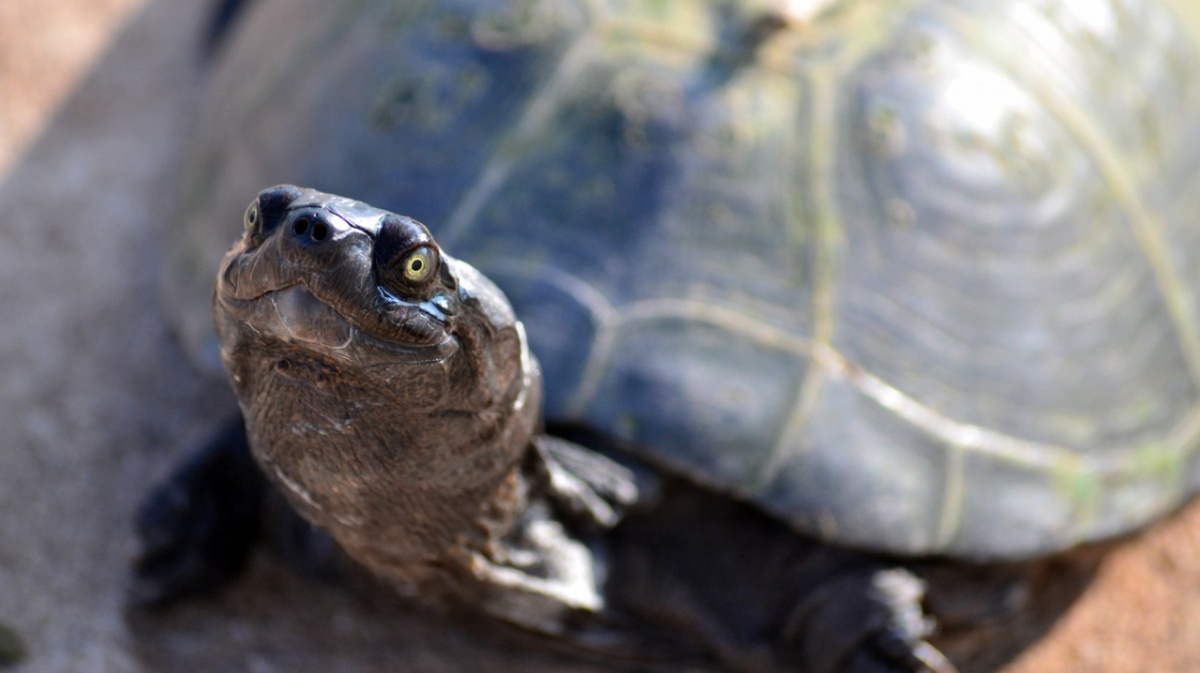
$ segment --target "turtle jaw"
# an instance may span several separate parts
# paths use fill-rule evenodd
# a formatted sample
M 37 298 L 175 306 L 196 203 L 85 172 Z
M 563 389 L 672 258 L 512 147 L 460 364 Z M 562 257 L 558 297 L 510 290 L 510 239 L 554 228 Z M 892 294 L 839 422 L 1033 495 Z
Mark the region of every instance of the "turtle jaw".
M 333 361 L 354 361 L 357 367 L 369 362 L 378 365 L 436 363 L 447 359 L 459 350 L 460 344 L 453 334 L 443 331 L 437 341 L 415 344 L 388 338 L 352 321 L 330 304 L 320 299 L 301 282 L 261 293 L 252 299 L 242 300 L 218 295 L 214 303 L 217 325 L 222 326 L 231 321 L 260 336 L 269 338 Z

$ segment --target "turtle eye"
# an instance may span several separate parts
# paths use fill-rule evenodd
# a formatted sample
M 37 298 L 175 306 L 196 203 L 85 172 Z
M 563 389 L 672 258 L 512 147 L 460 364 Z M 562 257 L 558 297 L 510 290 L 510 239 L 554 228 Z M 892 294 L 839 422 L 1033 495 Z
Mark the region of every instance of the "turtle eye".
M 429 246 L 421 246 L 404 255 L 401 261 L 401 272 L 405 280 L 414 285 L 422 284 L 433 276 L 438 263 L 438 256 L 436 250 Z
M 247 233 L 252 236 L 256 235 L 259 231 L 261 218 L 258 201 L 256 198 L 247 208 L 244 215 L 244 225 Z
M 395 296 L 412 298 L 423 296 L 429 288 L 439 277 L 441 266 L 440 251 L 423 225 L 407 217 L 392 215 L 385 218 L 376 237 L 374 252 L 377 278 L 381 285 Z

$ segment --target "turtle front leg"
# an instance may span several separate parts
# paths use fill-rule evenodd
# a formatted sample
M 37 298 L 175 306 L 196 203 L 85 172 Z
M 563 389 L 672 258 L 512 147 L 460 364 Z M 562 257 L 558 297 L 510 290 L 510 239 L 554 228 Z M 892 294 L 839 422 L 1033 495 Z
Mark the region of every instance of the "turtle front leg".
M 601 591 L 607 569 L 602 532 L 618 524 L 628 508 L 636 506 L 646 495 L 647 479 L 639 480 L 632 469 L 562 438 L 543 435 L 534 438 L 520 474 L 526 503 L 514 525 L 498 544 L 474 554 L 469 564 L 481 586 L 488 588 L 481 600 L 484 610 L 492 615 L 539 632 L 559 635 L 582 615 L 597 615 L 607 611 Z
M 135 561 L 129 599 L 133 605 L 158 606 L 168 604 L 188 596 L 212 591 L 226 584 L 240 572 L 258 535 L 267 483 L 255 464 L 250 453 L 241 416 L 229 421 L 207 444 L 203 445 L 163 483 L 153 490 L 140 506 L 135 525 L 139 548 Z

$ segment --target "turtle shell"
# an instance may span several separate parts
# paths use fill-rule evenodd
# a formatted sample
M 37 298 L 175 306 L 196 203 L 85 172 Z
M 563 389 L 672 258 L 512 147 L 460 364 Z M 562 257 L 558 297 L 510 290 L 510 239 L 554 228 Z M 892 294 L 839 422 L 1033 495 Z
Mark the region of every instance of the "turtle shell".
M 1189 11 L 1153 1 L 987 0 L 821 3 L 809 12 L 771 13 L 786 3 L 679 0 L 367 1 L 261 0 L 229 38 L 201 114 L 170 285 L 188 334 L 207 334 L 205 305 L 216 260 L 237 233 L 244 204 L 262 186 L 287 181 L 340 193 L 419 218 L 447 250 L 484 270 L 510 295 L 546 373 L 548 420 L 582 423 L 636 441 L 662 467 L 755 503 L 804 531 L 841 544 L 887 552 L 992 559 L 1027 557 L 1131 530 L 1174 508 L 1200 487 L 1200 324 L 1197 320 L 1200 279 L 1200 51 Z

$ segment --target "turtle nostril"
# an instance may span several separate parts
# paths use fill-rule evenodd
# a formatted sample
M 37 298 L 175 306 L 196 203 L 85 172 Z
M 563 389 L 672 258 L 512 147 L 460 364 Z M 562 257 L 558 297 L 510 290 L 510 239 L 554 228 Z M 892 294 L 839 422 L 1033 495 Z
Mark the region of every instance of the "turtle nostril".
M 290 225 L 291 238 L 297 243 L 305 247 L 316 246 L 321 246 L 332 239 L 338 233 L 337 224 L 332 223 L 321 213 L 306 212 L 295 216 Z

